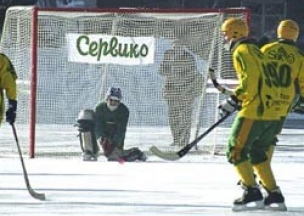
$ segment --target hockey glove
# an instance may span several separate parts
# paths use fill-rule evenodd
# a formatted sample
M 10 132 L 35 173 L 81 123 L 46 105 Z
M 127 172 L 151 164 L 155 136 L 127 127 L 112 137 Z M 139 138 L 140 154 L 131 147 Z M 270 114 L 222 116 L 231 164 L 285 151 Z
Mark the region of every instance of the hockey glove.
M 17 101 L 15 100 L 9 99 L 8 102 L 8 108 L 6 112 L 6 121 L 11 124 L 13 124 L 15 121 L 16 117 L 17 105 Z
M 106 138 L 101 138 L 100 140 L 100 144 L 103 150 L 105 156 L 108 157 L 110 156 L 116 146 L 108 139 Z
M 223 100 L 225 101 L 222 101 L 218 108 L 219 108 L 220 112 L 220 115 L 223 116 L 224 116 L 231 113 L 235 112 L 236 110 L 240 110 L 241 106 L 240 100 L 239 102 L 236 97 L 237 96 L 233 96 L 229 97 L 230 98 Z

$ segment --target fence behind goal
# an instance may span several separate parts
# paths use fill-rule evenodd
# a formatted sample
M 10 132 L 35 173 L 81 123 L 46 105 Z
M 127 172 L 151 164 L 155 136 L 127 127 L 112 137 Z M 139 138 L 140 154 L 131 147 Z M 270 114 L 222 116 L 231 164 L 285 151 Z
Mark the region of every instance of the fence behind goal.
M 208 67 L 213 67 L 224 85 L 226 79 L 235 80 L 235 73 L 232 68 L 230 54 L 223 49 L 220 28 L 222 21 L 228 17 L 240 17 L 248 20 L 248 10 L 241 8 L 228 9 L 178 10 L 165 10 L 121 9 L 113 10 L 51 9 L 31 7 L 12 7 L 7 10 L 1 41 L 1 49 L 12 61 L 18 73 L 18 110 L 16 126 L 20 136 L 20 142 L 24 149 L 31 157 L 38 156 L 78 156 L 81 152 L 77 136 L 78 132 L 74 125 L 81 109 L 93 109 L 98 102 L 103 99 L 107 88 L 111 86 L 118 86 L 122 88 L 123 94 L 123 102 L 130 108 L 130 116 L 125 143 L 125 148 L 137 146 L 144 150 L 148 150 L 151 145 L 168 148 L 172 141 L 168 120 L 168 105 L 163 96 L 163 90 L 165 78 L 159 75 L 158 71 L 166 50 L 171 49 L 173 41 L 177 39 L 182 42 L 183 48 L 194 56 L 194 63 L 202 76 L 203 88 L 189 83 L 192 89 L 198 88 L 202 93 L 197 97 L 192 106 L 191 135 L 191 141 L 218 119 L 218 103 L 223 97 L 208 84 Z M 105 51 L 101 49 L 103 42 L 110 38 L 125 41 L 116 47 L 126 47 L 126 40 L 130 46 L 139 40 L 149 43 L 148 49 L 153 53 L 148 61 L 131 58 L 127 54 L 107 59 Z M 212 149 L 225 144 L 225 135 L 231 123 L 231 119 L 224 123 L 204 140 L 204 144 L 200 148 Z M 80 59 L 74 56 L 75 49 L 72 42 L 84 37 L 82 48 L 86 49 Z M 11 153 L 17 153 L 12 148 Z M 4 126 L 4 130 L 10 130 Z

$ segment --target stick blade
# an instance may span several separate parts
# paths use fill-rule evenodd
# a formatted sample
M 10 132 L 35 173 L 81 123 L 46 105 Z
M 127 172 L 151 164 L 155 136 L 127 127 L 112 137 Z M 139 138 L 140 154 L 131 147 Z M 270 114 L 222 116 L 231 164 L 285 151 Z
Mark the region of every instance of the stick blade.
M 35 192 L 32 188 L 29 188 L 28 190 L 31 196 L 36 199 L 43 201 L 47 200 L 46 199 L 46 198 L 45 194 L 41 193 L 39 193 Z
M 151 146 L 150 149 L 151 152 L 156 156 L 165 160 L 174 161 L 178 160 L 179 158 L 180 160 L 180 156 L 175 152 L 168 151 L 170 152 L 164 152 L 160 150 L 155 146 Z

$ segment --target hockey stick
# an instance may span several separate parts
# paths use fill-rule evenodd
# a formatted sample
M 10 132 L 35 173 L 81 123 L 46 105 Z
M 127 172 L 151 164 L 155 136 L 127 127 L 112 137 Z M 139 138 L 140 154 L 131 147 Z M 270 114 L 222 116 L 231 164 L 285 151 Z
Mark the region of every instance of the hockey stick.
M 231 115 L 231 113 L 227 113 L 226 115 L 221 118 L 210 127 L 203 133 L 197 137 L 197 138 L 177 152 L 164 152 L 160 150 L 155 146 L 150 147 L 150 151 L 155 155 L 165 160 L 175 161 L 186 155 L 191 149 L 193 147 L 202 139 L 227 118 Z
M 19 156 L 22 166 L 24 179 L 26 184 L 27 189 L 29 193 L 33 198 L 41 200 L 46 200 L 45 194 L 38 193 L 34 191 L 30 185 L 29 179 L 28 176 L 25 165 L 22 154 L 21 147 L 20 147 L 17 135 L 16 129 L 14 124 L 13 123 L 11 124 L 14 136 L 18 150 Z
M 233 90 L 223 86 L 220 84 L 218 82 L 215 75 L 215 71 L 211 68 L 209 68 L 209 78 L 210 78 L 212 82 L 214 87 L 219 90 L 219 92 L 228 96 L 234 95 Z

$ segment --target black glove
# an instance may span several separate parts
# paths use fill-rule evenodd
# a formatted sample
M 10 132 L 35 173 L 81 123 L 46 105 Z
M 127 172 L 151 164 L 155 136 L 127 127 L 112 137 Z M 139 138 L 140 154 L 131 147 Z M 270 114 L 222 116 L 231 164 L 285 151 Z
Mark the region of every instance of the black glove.
M 225 116 L 226 115 L 234 112 L 241 109 L 241 105 L 240 101 L 237 100 L 236 96 L 232 95 L 234 96 L 229 97 L 229 98 L 222 101 L 218 108 L 220 109 L 220 114 L 221 116 Z
M 6 121 L 11 124 L 13 124 L 15 121 L 16 117 L 17 105 L 17 101 L 15 100 L 9 99 L 8 102 L 8 108 L 6 112 Z

